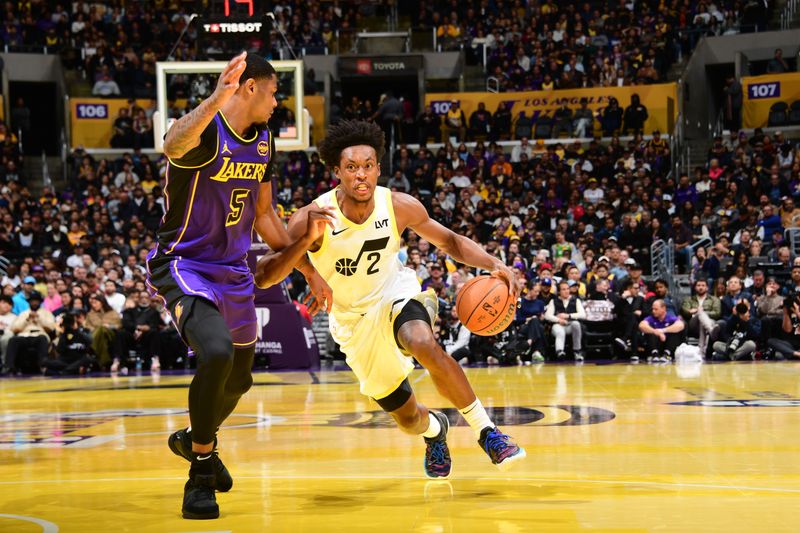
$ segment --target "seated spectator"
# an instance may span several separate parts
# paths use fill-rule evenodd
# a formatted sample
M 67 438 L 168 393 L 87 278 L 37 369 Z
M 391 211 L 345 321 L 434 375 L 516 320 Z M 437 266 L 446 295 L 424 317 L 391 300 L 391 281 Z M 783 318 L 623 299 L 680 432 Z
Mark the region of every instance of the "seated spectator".
M 709 344 L 709 339 L 713 339 L 715 330 L 719 327 L 717 323 L 721 316 L 721 301 L 715 296 L 709 294 L 708 285 L 706 279 L 697 279 L 694 284 L 694 292 L 692 296 L 684 300 L 681 306 L 681 315 L 688 325 L 688 334 L 700 336 L 698 346 L 701 352 L 705 357 Z
M 762 327 L 762 340 L 764 344 L 767 340 L 774 337 L 779 337 L 782 328 L 783 314 L 784 298 L 779 292 L 780 286 L 775 277 L 769 277 L 766 282 L 765 290 L 762 295 L 756 297 L 755 301 L 755 305 L 757 312 L 757 318 L 761 321 Z
M 544 362 L 545 342 L 545 331 L 542 322 L 548 298 L 542 298 L 542 287 L 538 280 L 528 283 L 528 289 L 520 300 L 515 318 L 515 325 L 526 338 L 528 345 L 532 348 L 531 359 L 532 364 Z
M 528 138 L 532 137 L 534 124 L 532 118 L 527 116 L 525 111 L 520 111 L 514 123 L 513 129 L 514 135 L 513 134 L 514 139 Z
M 617 328 L 614 341 L 621 351 L 630 355 L 631 362 L 635 363 L 639 361 L 639 324 L 642 318 L 644 305 L 644 300 L 640 293 L 640 285 L 629 278 L 623 281 L 619 298 L 616 299 L 615 312 Z
M 12 326 L 17 317 L 12 311 L 13 305 L 13 301 L 11 297 L 6 295 L 0 295 L 0 369 L 4 368 L 7 351 L 7 347 L 9 340 L 13 337 Z
M 610 97 L 608 106 L 604 108 L 600 114 L 600 121 L 604 136 L 609 137 L 613 136 L 621 128 L 623 120 L 623 111 L 615 97 Z
M 21 290 L 14 295 L 12 299 L 13 303 L 13 307 L 12 311 L 15 315 L 19 315 L 30 308 L 29 301 L 32 296 L 37 292 L 34 288 L 36 281 L 33 276 L 25 276 L 20 284 Z
M 134 306 L 125 309 L 122 316 L 122 326 L 115 336 L 113 352 L 113 361 L 110 369 L 112 373 L 120 372 L 123 362 L 129 361 L 129 356 L 135 353 L 135 357 L 143 359 L 149 355 L 151 362 L 151 372 L 160 370 L 158 338 L 158 330 L 161 324 L 160 314 L 152 307 L 150 296 L 146 290 L 140 290 L 135 297 Z
M 631 97 L 631 104 L 625 109 L 624 116 L 624 126 L 623 131 L 625 134 L 629 133 L 635 136 L 636 135 L 643 133 L 644 125 L 648 118 L 648 110 L 640 101 L 639 94 L 633 94 Z
M 768 62 L 767 69 L 767 74 L 778 74 L 788 72 L 790 69 L 782 54 L 783 53 L 781 48 L 775 49 L 773 58 Z
M 659 278 L 654 282 L 653 289 L 653 293 L 645 298 L 645 304 L 644 308 L 646 317 L 652 315 L 652 307 L 655 301 L 660 300 L 664 302 L 670 315 L 678 315 L 678 309 L 672 296 L 668 294 L 668 285 L 666 280 Z
M 575 111 L 574 118 L 574 136 L 581 138 L 593 136 L 593 129 L 594 114 L 588 107 L 588 100 L 586 97 L 582 97 L 580 101 L 580 108 Z
M 405 175 L 401 170 L 396 170 L 392 176 L 387 182 L 386 187 L 390 189 L 395 189 L 400 192 L 404 192 L 406 193 L 410 192 L 411 187 L 410 183 Z
M 460 107 L 459 101 L 453 100 L 447 112 L 444 117 L 444 125 L 442 142 L 447 143 L 450 137 L 455 135 L 458 141 L 462 142 L 466 140 L 467 122 L 464 112 Z
M 5 372 L 13 372 L 19 375 L 23 369 L 29 370 L 40 369 L 48 354 L 50 342 L 50 335 L 55 331 L 55 320 L 52 314 L 41 306 L 42 302 L 42 296 L 34 290 L 29 297 L 29 309 L 19 314 L 10 329 L 14 335 L 9 341 Z
M 129 112 L 128 108 L 123 107 L 118 111 L 118 116 L 115 120 L 113 126 L 113 133 L 110 144 L 112 148 L 132 148 L 134 144 L 134 138 L 133 119 L 129 116 Z M 121 185 L 114 183 L 119 187 Z
M 91 336 L 91 346 L 100 368 L 106 369 L 112 363 L 111 351 L 115 336 L 121 326 L 121 316 L 116 310 L 112 309 L 103 294 L 97 293 L 89 295 L 89 305 L 90 309 L 85 319 L 85 327 Z
M 674 314 L 668 312 L 664 300 L 657 299 L 653 302 L 651 314 L 639 323 L 639 328 L 645 337 L 646 350 L 648 354 L 648 362 L 670 362 L 683 338 L 684 322 Z
M 566 132 L 568 137 L 571 133 L 573 128 L 573 111 L 569 108 L 568 103 L 565 101 L 555 112 L 553 117 L 554 123 L 552 133 L 552 138 L 559 138 L 562 133 Z
M 492 113 L 485 109 L 485 102 L 479 102 L 476 110 L 471 115 L 469 119 L 469 131 L 471 139 L 481 140 L 487 138 L 491 132 L 492 120 Z
M 111 77 L 109 73 L 106 72 L 102 74 L 102 78 L 95 83 L 92 89 L 92 95 L 104 97 L 117 96 L 121 95 L 120 89 L 117 83 Z
M 55 358 L 45 358 L 42 364 L 44 375 L 59 375 L 86 374 L 96 362 L 91 347 L 92 342 L 88 333 L 80 327 L 79 318 L 83 314 L 74 312 L 63 315 L 61 331 L 55 342 Z
M 545 320 L 552 323 L 552 333 L 555 338 L 555 350 L 559 361 L 564 360 L 566 355 L 565 348 L 566 335 L 570 334 L 572 338 L 572 346 L 576 363 L 584 360 L 581 343 L 582 337 L 581 320 L 585 319 L 586 315 L 580 299 L 570 295 L 570 285 L 565 281 L 560 281 L 557 287 L 558 294 L 547 306 L 545 313 Z
M 511 153 L 511 163 L 519 163 L 523 154 L 527 155 L 528 159 L 531 159 L 533 156 L 533 148 L 530 144 L 528 137 L 522 137 L 520 140 L 520 144 L 513 147 Z
M 753 360 L 761 333 L 761 325 L 757 318 L 751 315 L 749 302 L 745 300 L 735 305 L 734 314 L 727 320 L 723 330 L 722 341 L 713 342 L 713 359 L 717 361 L 730 361 Z

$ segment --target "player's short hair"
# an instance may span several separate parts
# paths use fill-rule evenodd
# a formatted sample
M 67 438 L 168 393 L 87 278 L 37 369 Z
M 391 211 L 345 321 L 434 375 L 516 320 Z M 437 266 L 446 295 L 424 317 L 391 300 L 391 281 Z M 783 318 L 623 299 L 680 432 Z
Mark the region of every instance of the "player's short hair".
M 361 145 L 371 146 L 375 151 L 379 162 L 385 154 L 385 139 L 383 131 L 377 124 L 359 120 L 342 120 L 329 128 L 327 135 L 319 144 L 317 148 L 322 160 L 328 167 L 332 168 L 339 165 L 342 151 L 349 147 Z
M 275 68 L 264 58 L 256 54 L 248 53 L 245 60 L 246 66 L 239 79 L 239 85 L 243 84 L 246 80 L 251 78 L 257 81 L 261 79 L 270 78 L 277 75 Z

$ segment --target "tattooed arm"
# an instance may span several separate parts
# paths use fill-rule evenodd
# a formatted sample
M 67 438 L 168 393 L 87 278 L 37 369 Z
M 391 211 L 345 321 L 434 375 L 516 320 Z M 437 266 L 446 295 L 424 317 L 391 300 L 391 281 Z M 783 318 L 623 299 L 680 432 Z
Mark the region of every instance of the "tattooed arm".
M 246 51 L 231 60 L 220 75 L 217 86 L 213 94 L 192 111 L 178 120 L 167 132 L 163 146 L 164 155 L 173 160 L 180 158 L 192 149 L 200 145 L 201 135 L 218 111 L 239 88 L 239 79 L 246 66 Z

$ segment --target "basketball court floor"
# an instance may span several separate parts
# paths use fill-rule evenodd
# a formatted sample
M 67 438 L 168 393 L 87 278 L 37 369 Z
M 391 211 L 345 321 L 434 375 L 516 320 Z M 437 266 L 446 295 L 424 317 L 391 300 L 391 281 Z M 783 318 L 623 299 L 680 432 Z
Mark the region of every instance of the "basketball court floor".
M 190 376 L 141 376 L 70 379 L 5 379 L 0 383 L 0 532 L 156 531 L 160 532 L 339 531 L 499 532 L 558 531 L 796 531 L 800 489 L 800 365 L 759 363 L 691 366 L 599 365 L 468 369 L 468 375 L 496 421 L 527 448 L 528 458 L 506 473 L 497 470 L 478 447 L 470 429 L 449 410 L 450 420 L 459 422 L 448 437 L 455 467 L 449 481 L 428 481 L 422 473 L 423 440 L 400 433 L 375 404 L 360 396 L 352 375 L 345 371 L 262 373 L 220 435 L 220 452 L 235 479 L 232 492 L 218 495 L 222 518 L 212 521 L 186 521 L 179 516 L 188 463 L 171 454 L 166 445 L 167 434 L 187 424 L 185 405 Z M 420 398 L 431 407 L 447 407 L 425 372 L 416 370 L 411 379 Z

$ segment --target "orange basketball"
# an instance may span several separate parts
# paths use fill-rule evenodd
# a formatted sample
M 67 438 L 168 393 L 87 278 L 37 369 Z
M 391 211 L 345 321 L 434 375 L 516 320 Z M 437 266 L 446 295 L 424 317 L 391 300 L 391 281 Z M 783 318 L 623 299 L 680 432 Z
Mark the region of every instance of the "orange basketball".
M 497 334 L 505 330 L 511 323 L 514 317 L 517 302 L 511 296 L 505 282 L 500 279 L 486 275 L 475 278 L 466 283 L 456 296 L 456 308 L 459 319 L 465 327 L 475 334 L 483 336 L 489 336 Z

